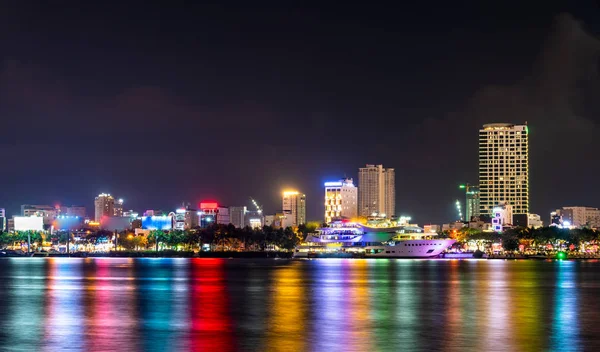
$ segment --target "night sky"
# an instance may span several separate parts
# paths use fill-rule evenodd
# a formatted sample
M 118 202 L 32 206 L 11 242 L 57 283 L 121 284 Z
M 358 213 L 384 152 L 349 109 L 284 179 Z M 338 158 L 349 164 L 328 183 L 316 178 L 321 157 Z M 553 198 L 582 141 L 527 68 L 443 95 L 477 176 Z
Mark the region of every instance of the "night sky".
M 529 123 L 531 209 L 546 221 L 552 208 L 575 205 L 600 206 L 600 143 L 594 139 L 600 133 L 600 8 L 596 1 L 546 1 L 536 7 L 521 1 L 489 2 L 422 2 L 419 8 L 372 1 L 349 5 L 281 1 L 270 3 L 244 1 L 207 5 L 130 1 L 126 3 L 83 1 L 40 2 L 4 0 L 0 2 L 0 148 L 2 159 L 0 206 L 14 214 L 21 204 L 84 204 L 92 216 L 93 197 L 103 191 L 125 199 L 127 209 L 173 209 L 185 201 L 194 204 L 203 199 L 214 199 L 226 205 L 250 205 L 249 196 L 255 197 L 269 214 L 281 209 L 280 190 L 289 186 L 307 194 L 309 220 L 322 220 L 323 181 L 357 176 L 357 169 L 367 163 L 396 168 L 397 214 L 411 215 L 418 224 L 447 222 L 455 219 L 454 201 L 462 196 L 457 185 L 478 180 L 478 130 L 485 122 Z

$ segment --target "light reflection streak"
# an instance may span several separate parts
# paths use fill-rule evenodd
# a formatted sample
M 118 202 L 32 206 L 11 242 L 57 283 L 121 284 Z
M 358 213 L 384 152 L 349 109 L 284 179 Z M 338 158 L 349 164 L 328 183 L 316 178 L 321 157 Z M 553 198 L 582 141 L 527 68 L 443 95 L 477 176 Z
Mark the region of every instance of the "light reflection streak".
M 229 309 L 229 300 L 225 286 L 225 272 L 223 259 L 192 259 L 190 271 L 190 301 L 191 309 L 190 316 L 191 322 L 188 342 L 190 350 L 195 351 L 201 350 L 228 351 L 235 351 L 236 349 Z
M 489 349 L 497 349 L 510 343 L 506 338 L 507 334 L 512 334 L 511 309 L 512 300 L 510 296 L 510 291 L 508 285 L 506 272 L 508 263 L 504 261 L 490 261 L 492 267 L 488 274 L 488 280 L 483 286 L 486 290 L 480 294 L 487 296 L 487 314 L 485 315 L 486 323 L 482 325 L 486 327 L 483 340 Z
M 399 260 L 395 262 L 397 267 L 396 279 L 397 283 L 397 300 L 400 304 L 396 309 L 396 321 L 398 322 L 397 333 L 397 339 L 401 341 L 415 341 L 417 333 L 419 318 L 419 309 L 421 294 L 416 287 L 418 279 L 415 274 L 414 261 L 401 261 Z
M 552 317 L 552 331 L 550 337 L 550 346 L 552 350 L 561 351 L 577 351 L 582 350 L 579 337 L 580 330 L 578 312 L 579 305 L 578 298 L 578 291 L 576 287 L 576 263 L 571 261 L 560 261 L 556 263 L 557 269 L 557 274 L 555 287 L 553 316 Z
M 543 335 L 542 326 L 539 322 L 543 311 L 541 304 L 541 299 L 539 281 L 540 274 L 536 269 L 536 262 L 528 261 L 508 261 L 506 266 L 513 266 L 513 270 L 509 270 L 510 276 L 508 279 L 510 290 L 508 297 L 512 298 L 509 308 L 512 313 L 511 318 L 512 332 L 514 347 L 519 350 L 534 350 L 538 351 L 543 349 L 543 340 L 538 337 Z
M 187 306 L 188 299 L 187 294 L 187 260 L 182 261 L 178 259 L 154 258 L 150 259 L 140 259 L 136 263 L 140 270 L 136 270 L 137 284 L 136 290 L 141 329 L 143 333 L 142 338 L 144 350 L 155 350 L 159 351 L 170 350 L 181 350 L 185 341 L 184 334 L 188 327 Z
M 80 323 L 83 312 L 81 283 L 82 285 L 82 277 L 81 270 L 83 261 L 72 258 L 47 258 L 49 279 L 46 284 L 47 289 L 46 293 L 47 301 L 45 305 L 46 309 L 46 317 L 44 325 L 45 332 L 44 337 L 45 342 L 44 349 L 48 351 L 52 351 L 68 349 L 84 349 L 85 345 L 83 335 L 77 332 L 81 327 Z
M 266 335 L 266 351 L 301 351 L 306 349 L 306 336 L 305 323 L 306 319 L 305 315 L 307 310 L 303 278 L 302 263 L 296 262 L 292 262 L 288 267 L 279 267 L 274 270 L 271 297 L 272 302 Z
M 463 306 L 461 300 L 462 296 L 460 276 L 459 269 L 460 261 L 451 261 L 445 264 L 449 266 L 448 291 L 445 298 L 446 302 L 445 308 L 446 324 L 444 331 L 447 341 L 460 335 L 460 333 L 466 323 L 463 319 L 462 313 L 463 311 Z M 450 350 L 455 350 L 455 349 L 459 343 L 454 343 L 446 347 Z
M 353 301 L 364 298 L 350 296 L 348 292 L 343 292 L 353 284 L 349 272 L 353 263 L 349 263 L 336 260 L 332 262 L 324 260 L 315 261 L 316 270 L 314 278 L 314 288 L 311 299 L 315 308 L 314 321 L 310 328 L 310 340 L 313 344 L 314 350 L 325 351 L 335 351 L 339 350 L 340 345 L 338 341 L 344 340 L 349 329 L 345 324 L 352 324 L 346 315 L 353 309 L 348 300 Z
M 10 311 L 7 317 L 9 321 L 8 325 L 4 325 L 4 330 L 8 338 L 8 343 L 14 346 L 20 346 L 27 350 L 39 350 L 42 342 L 43 328 L 44 302 L 46 261 L 44 258 L 9 258 L 9 264 L 15 276 L 10 278 L 9 294 L 11 303 Z
M 114 351 L 126 349 L 139 343 L 138 335 L 136 310 L 134 290 L 135 290 L 134 282 L 127 281 L 104 280 L 110 277 L 134 277 L 133 268 L 133 258 L 126 259 L 94 259 L 95 273 L 94 277 L 89 278 L 92 282 L 87 287 L 88 293 L 91 297 L 89 301 L 93 306 L 86 316 L 86 328 L 90 330 L 86 334 L 89 338 L 86 342 L 88 346 L 92 346 L 98 350 Z
M 353 346 L 355 350 L 365 350 L 372 344 L 371 323 L 370 313 L 372 297 L 369 290 L 369 263 L 364 259 L 360 260 L 356 260 L 348 261 L 348 266 L 349 274 L 348 279 L 350 283 L 350 288 L 345 296 L 344 315 L 348 320 L 350 336 L 349 341 L 349 346 Z

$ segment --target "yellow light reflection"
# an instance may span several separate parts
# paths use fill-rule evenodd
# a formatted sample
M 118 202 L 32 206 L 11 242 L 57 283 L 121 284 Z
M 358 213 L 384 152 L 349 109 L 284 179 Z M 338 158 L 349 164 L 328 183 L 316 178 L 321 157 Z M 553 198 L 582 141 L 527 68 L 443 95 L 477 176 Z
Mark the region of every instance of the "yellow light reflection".
M 306 307 L 304 283 L 302 279 L 301 263 L 296 262 L 287 267 L 276 269 L 274 274 L 273 283 L 274 288 L 272 292 L 271 299 L 273 303 L 268 323 L 266 335 L 266 350 L 271 351 L 300 351 L 305 350 L 305 333 Z

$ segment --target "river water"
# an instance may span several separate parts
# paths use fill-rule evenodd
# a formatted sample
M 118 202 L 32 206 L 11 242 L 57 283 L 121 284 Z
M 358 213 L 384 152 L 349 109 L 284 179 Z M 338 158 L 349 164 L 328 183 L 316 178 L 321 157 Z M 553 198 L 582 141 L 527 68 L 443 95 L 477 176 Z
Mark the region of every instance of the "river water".
M 0 260 L 0 350 L 24 351 L 86 350 L 91 351 L 391 351 L 600 351 L 600 261 L 557 261 L 326 259 L 306 261 L 277 260 L 11 258 Z

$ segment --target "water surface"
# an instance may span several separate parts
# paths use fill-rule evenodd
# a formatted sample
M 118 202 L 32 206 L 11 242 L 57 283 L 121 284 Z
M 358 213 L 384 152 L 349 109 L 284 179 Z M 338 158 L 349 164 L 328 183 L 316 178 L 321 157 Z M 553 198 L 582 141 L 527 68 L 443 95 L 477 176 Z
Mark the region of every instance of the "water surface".
M 91 351 L 347 351 L 585 351 L 600 351 L 600 261 L 395 260 L 381 259 L 329 259 L 305 261 L 273 260 L 9 258 L 0 260 L 0 349 L 22 351 L 86 350 Z

